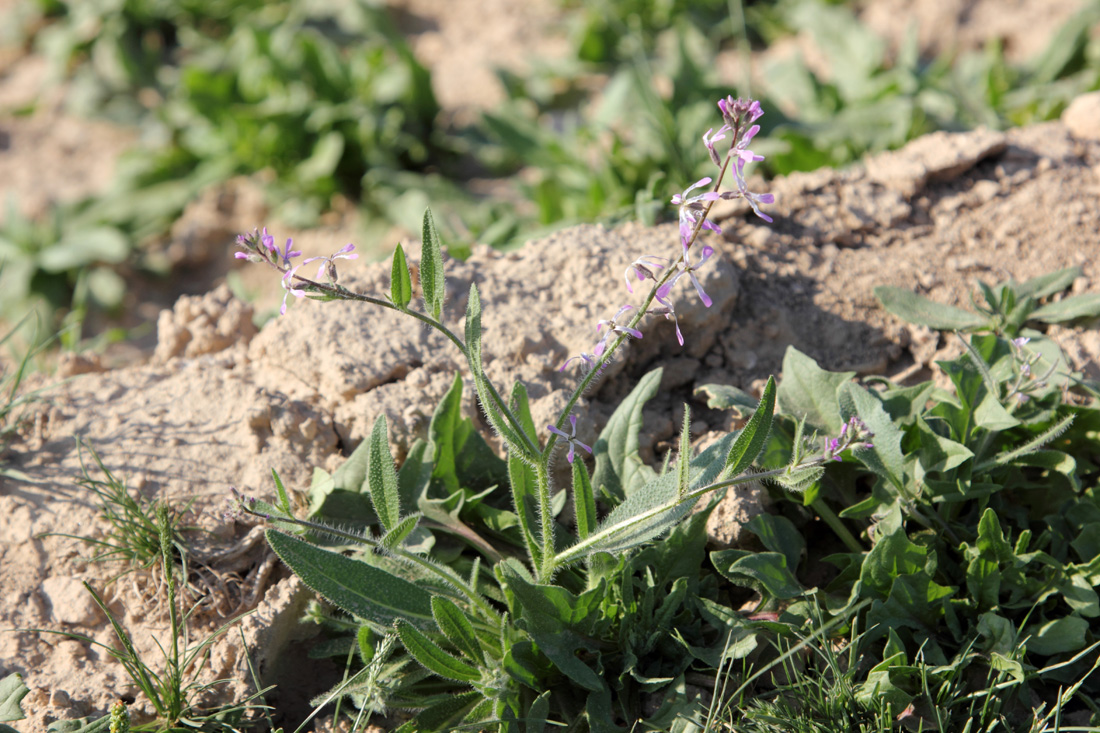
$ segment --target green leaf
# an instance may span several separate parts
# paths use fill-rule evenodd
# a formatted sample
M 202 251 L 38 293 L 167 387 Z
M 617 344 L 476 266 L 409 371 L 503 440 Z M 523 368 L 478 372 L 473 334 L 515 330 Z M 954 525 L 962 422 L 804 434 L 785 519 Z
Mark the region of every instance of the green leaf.
M 101 262 L 115 264 L 124 261 L 133 249 L 130 240 L 117 229 L 110 227 L 96 227 L 66 233 L 58 242 L 43 250 L 40 254 L 38 260 L 39 267 L 46 272 L 59 273 Z
M 551 690 L 546 690 L 536 698 L 536 699 L 531 705 L 526 716 L 525 733 L 545 733 L 550 711 L 550 702 Z
M 399 242 L 394 253 L 391 270 L 391 300 L 398 308 L 405 309 L 411 301 L 412 295 L 412 288 L 411 279 L 405 255 L 402 247 Z
M 792 573 L 796 572 L 802 556 L 806 549 L 805 539 L 802 534 L 787 517 L 764 513 L 753 517 L 744 527 L 760 538 L 761 543 L 768 551 L 781 553 L 785 556 L 788 567 Z
M 642 377 L 628 396 L 622 401 L 609 420 L 594 447 L 595 467 L 592 482 L 595 487 L 615 503 L 619 503 L 635 490 L 650 481 L 655 474 L 653 470 L 642 463 L 638 453 L 638 439 L 642 426 L 642 413 L 645 404 L 657 394 L 663 372 L 660 367 Z
M 756 410 L 759 401 L 749 394 L 733 386 L 714 384 L 697 386 L 693 394 L 697 398 L 706 397 L 707 408 L 734 411 L 735 417 L 739 418 Z
M 1037 300 L 1062 291 L 1071 286 L 1074 281 L 1082 275 L 1082 267 L 1074 266 L 1029 279 L 1021 284 L 1009 283 L 1010 287 L 1014 290 L 1018 298 L 1023 299 L 1029 297 Z
M 467 692 L 450 696 L 420 712 L 411 720 L 401 726 L 395 733 L 444 733 L 458 729 L 465 719 L 484 699 L 483 695 L 478 692 Z
M 388 531 L 397 525 L 400 518 L 400 501 L 395 464 L 389 449 L 386 417 L 381 414 L 374 424 L 370 439 L 371 446 L 369 456 L 367 481 L 369 486 L 372 505 L 383 527 Z
M 1090 293 L 1065 298 L 1059 301 L 1049 303 L 1035 310 L 1030 314 L 1029 318 L 1049 323 L 1062 323 L 1082 318 L 1095 318 L 1100 317 L 1100 293 Z
M 321 549 L 307 542 L 274 530 L 267 530 L 266 538 L 276 553 L 306 585 L 343 610 L 355 616 L 387 627 L 397 619 L 403 619 L 421 628 L 432 630 L 435 626 L 430 606 L 431 596 L 424 588 L 360 561 Z
M 380 540 L 381 547 L 391 551 L 402 545 L 408 537 L 418 525 L 421 515 L 419 514 L 412 514 L 405 517 L 396 523 L 393 528 L 386 532 Z
M 751 552 L 739 550 L 724 550 L 710 553 L 711 561 L 718 572 L 735 584 L 751 587 L 772 598 L 785 599 L 797 597 L 803 593 L 803 589 L 788 566 L 786 556 L 777 552 Z
M 290 503 L 288 494 L 277 472 L 272 468 L 273 478 L 276 486 L 279 503 L 279 507 L 287 516 L 293 516 L 293 512 Z
M 406 621 L 398 619 L 394 625 L 404 647 L 420 664 L 433 673 L 441 677 L 461 682 L 470 682 L 480 679 L 481 675 L 478 669 L 447 653 L 428 637 Z
M 1031 635 L 1025 642 L 1028 652 L 1047 656 L 1079 650 L 1086 646 L 1086 638 L 1089 628 L 1089 622 L 1085 619 L 1078 616 L 1066 616 L 1040 625 L 1036 624 L 1028 628 L 1024 635 Z
M 669 530 L 686 516 L 694 505 L 694 501 L 678 501 L 676 476 L 669 473 L 657 477 L 633 493 L 612 510 L 588 540 L 589 544 L 583 550 L 561 553 L 570 561 L 598 552 L 619 553 L 649 541 Z M 691 461 L 691 486 L 694 491 L 717 480 L 724 464 L 723 458 L 735 436 L 729 435 L 705 450 Z
M 766 443 L 771 427 L 776 399 L 776 385 L 774 377 L 769 377 L 761 398 L 759 407 L 738 435 L 727 456 L 722 474 L 725 479 L 737 476 L 747 469 L 758 456 Z
M 863 448 L 853 452 L 856 457 L 878 475 L 886 479 L 899 490 L 905 487 L 905 459 L 901 446 L 904 435 L 884 408 L 879 395 L 853 383 L 847 383 L 839 390 L 839 401 L 842 418 L 846 421 L 857 415 L 874 435 L 872 449 Z
M 579 539 L 585 539 L 594 531 L 597 525 L 597 518 L 593 487 L 583 461 L 577 460 L 572 464 L 574 505 L 576 517 L 576 526 Z
M 515 615 L 522 619 L 522 626 L 536 643 L 540 651 L 564 674 L 574 683 L 590 691 L 602 690 L 606 684 L 603 678 L 577 656 L 578 650 L 590 654 L 600 651 L 597 645 L 589 636 L 592 627 L 600 613 L 600 605 L 606 591 L 603 583 L 579 597 L 558 586 L 531 583 L 509 563 L 501 563 L 496 568 L 502 583 L 513 593 L 516 601 Z
M 426 209 L 423 220 L 421 260 L 420 265 L 420 280 L 427 313 L 439 319 L 445 297 L 445 282 L 441 240 L 433 220 L 430 209 Z
M 537 481 L 534 471 L 527 462 L 513 453 L 509 453 L 507 460 L 510 486 L 515 508 L 529 556 L 536 566 L 541 565 L 542 555 L 538 528 L 538 496 Z M 518 379 L 513 387 L 511 398 L 511 406 L 528 435 L 537 444 L 537 435 L 530 411 L 529 398 L 525 387 Z
M 837 394 L 841 386 L 855 377 L 855 372 L 829 372 L 821 369 L 815 361 L 792 346 L 785 353 L 782 369 L 782 380 L 778 388 L 777 397 L 782 413 L 797 417 L 804 417 L 810 427 L 836 435 L 844 423 L 837 405 Z
M 468 362 L 473 373 L 478 374 L 483 373 L 482 358 L 481 329 L 481 304 L 476 284 L 471 283 L 467 306 L 465 322 L 465 334 Z
M 920 460 L 921 464 L 926 471 L 950 471 L 973 457 L 973 452 L 962 444 L 940 435 L 933 431 L 922 417 L 918 417 L 915 422 L 921 443 Z
M 453 601 L 436 595 L 432 600 L 431 605 L 434 618 L 440 630 L 456 648 L 475 662 L 483 664 L 485 660 L 481 646 L 478 641 L 472 625 L 466 615 Z
M 934 302 L 906 289 L 887 286 L 874 287 L 873 293 L 887 311 L 909 322 L 939 330 L 963 330 L 979 328 L 987 325 L 986 319 L 979 315 L 951 306 Z
M 15 672 L 0 679 L 0 722 L 13 722 L 26 718 L 20 706 L 21 701 L 29 692 L 29 688 L 25 685 L 21 676 Z

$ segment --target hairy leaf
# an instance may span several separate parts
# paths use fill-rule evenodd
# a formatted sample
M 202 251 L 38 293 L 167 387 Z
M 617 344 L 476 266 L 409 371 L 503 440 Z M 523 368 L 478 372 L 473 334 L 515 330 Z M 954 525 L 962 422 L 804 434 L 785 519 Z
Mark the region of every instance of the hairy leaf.
M 441 240 L 435 225 L 430 209 L 426 209 L 423 220 L 421 260 L 420 265 L 420 282 L 427 312 L 435 318 L 440 317 L 445 297 L 445 282 Z
M 479 374 L 483 372 L 482 359 L 481 328 L 481 305 L 478 290 L 475 283 L 471 283 L 467 304 L 465 323 L 465 334 L 468 362 L 472 372 Z
M 421 628 L 432 629 L 435 625 L 430 606 L 431 595 L 424 588 L 360 561 L 319 548 L 307 542 L 274 530 L 267 530 L 266 538 L 276 553 L 306 585 L 343 610 L 355 616 L 386 626 L 390 625 L 397 619 L 403 619 Z
M 472 666 L 446 652 L 427 636 L 406 621 L 398 619 L 395 628 L 404 647 L 422 666 L 440 677 L 461 682 L 468 682 L 480 679 L 480 672 Z
M 387 422 L 384 415 L 380 415 L 375 422 L 370 438 L 371 447 L 369 455 L 367 477 L 372 505 L 383 527 L 387 530 L 394 529 L 400 518 L 400 502 L 396 469 L 388 442 Z
M 594 447 L 595 467 L 592 482 L 595 487 L 615 503 L 620 502 L 651 479 L 655 475 L 652 469 L 642 463 L 638 453 L 638 437 L 642 427 L 642 412 L 645 404 L 657 394 L 663 372 L 660 367 L 642 377 L 628 396 L 622 401 L 609 420 Z
M 597 518 L 593 487 L 587 469 L 582 461 L 577 460 L 572 464 L 573 484 L 573 495 L 576 520 L 576 526 L 579 539 L 585 539 L 595 530 L 597 523 Z
M 829 372 L 820 368 L 814 360 L 793 347 L 788 347 L 783 360 L 782 379 L 777 392 L 777 399 L 783 413 L 799 418 L 804 417 L 810 427 L 836 435 L 844 422 L 837 405 L 837 394 L 840 388 L 855 376 L 855 372 Z
M 471 623 L 463 611 L 453 602 L 445 598 L 437 596 L 432 599 L 432 609 L 435 620 L 439 628 L 451 643 L 463 653 L 476 662 L 484 663 L 484 655 Z
M 398 242 L 393 257 L 391 271 L 391 301 L 400 308 L 405 309 L 411 301 L 412 295 L 412 288 L 410 275 L 402 245 Z
M 1035 310 L 1030 314 L 1030 318 L 1048 323 L 1062 323 L 1084 318 L 1095 318 L 1100 317 L 1100 293 L 1090 293 L 1065 298 L 1059 301 L 1049 303 Z
M 29 693 L 29 689 L 24 683 L 21 676 L 15 672 L 0 679 L 0 722 L 11 722 L 21 720 L 25 718 L 20 705 L 22 699 Z
M 738 435 L 731 448 L 726 460 L 722 475 L 727 478 L 737 476 L 747 469 L 758 456 L 766 443 L 771 427 L 776 398 L 776 386 L 774 377 L 769 377 L 761 398 L 759 407 Z
M 939 330 L 964 330 L 978 328 L 987 325 L 986 319 L 979 315 L 953 306 L 937 303 L 906 289 L 887 286 L 874 287 L 873 293 L 887 311 L 909 322 Z

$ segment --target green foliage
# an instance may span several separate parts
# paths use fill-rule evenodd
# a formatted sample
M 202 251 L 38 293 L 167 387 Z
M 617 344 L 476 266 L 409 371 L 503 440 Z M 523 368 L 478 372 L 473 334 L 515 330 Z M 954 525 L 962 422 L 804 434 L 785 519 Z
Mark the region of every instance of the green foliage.
M 178 593 L 181 583 L 186 581 L 186 566 L 181 574 L 176 564 L 172 521 L 168 507 L 159 504 L 155 510 L 159 552 L 156 560 L 163 576 L 168 616 L 167 646 L 157 643 L 164 658 L 163 665 L 159 670 L 151 667 L 139 652 L 131 637 L 112 612 L 107 603 L 91 585 L 85 582 L 84 586 L 109 622 L 118 642 L 116 647 L 77 633 L 37 629 L 38 633 L 56 634 L 99 647 L 121 664 L 134 685 L 151 703 L 157 714 L 156 720 L 132 726 L 130 730 L 160 733 L 197 730 L 212 733 L 231 733 L 238 730 L 247 715 L 264 707 L 259 701 L 270 688 L 260 690 L 242 701 L 213 709 L 202 709 L 198 702 L 203 693 L 226 681 L 201 684 L 193 679 L 204 665 L 211 645 L 237 621 L 230 621 L 212 632 L 196 644 L 191 644 L 189 620 L 196 607 L 181 614 Z M 63 721 L 65 729 L 91 733 L 107 729 L 116 717 L 109 714 L 96 720 Z
M 1071 267 L 1030 279 L 1023 283 L 1009 281 L 992 286 L 978 282 L 983 302 L 970 297 L 974 312 L 934 302 L 908 290 L 883 286 L 875 288 L 874 293 L 886 310 L 907 321 L 941 330 L 990 331 L 1014 338 L 1023 334 L 1028 323 L 1056 324 L 1094 320 L 1100 317 L 1100 294 L 1093 293 L 1054 298 L 1070 287 L 1082 274 L 1081 267 Z
M 96 554 L 89 559 L 94 562 L 122 562 L 124 567 L 110 582 L 137 569 L 148 570 L 163 559 L 162 538 L 166 532 L 170 540 L 170 552 L 177 566 L 182 568 L 186 562 L 186 548 L 182 533 L 186 528 L 181 523 L 182 513 L 162 503 L 150 503 L 138 495 L 132 495 L 125 483 L 110 471 L 93 448 L 77 437 L 77 447 L 81 460 L 82 477 L 76 483 L 96 495 L 99 505 L 100 517 L 111 527 L 104 538 L 64 535 L 78 539 L 96 548 Z M 99 470 L 103 478 L 93 476 L 83 459 L 85 449 Z
M 492 727 L 494 721 L 527 721 L 528 729 L 543 721 L 609 731 L 644 717 L 640 695 L 666 696 L 666 703 L 653 725 L 702 714 L 701 704 L 684 688 L 684 676 L 693 670 L 705 672 L 725 658 L 743 657 L 754 648 L 751 629 L 726 603 L 705 551 L 707 510 L 688 515 L 694 503 L 734 466 L 746 467 L 765 442 L 776 389 L 770 384 L 731 464 L 735 435 L 693 457 L 685 449 L 685 478 L 654 472 L 600 519 L 592 481 L 579 459 L 572 466 L 580 538 L 555 522 L 564 502 L 552 501 L 549 517 L 561 542 L 546 555 L 536 480 L 529 466 L 510 454 L 508 474 L 500 475 L 500 460 L 488 452 L 479 456 L 480 468 L 461 460 L 475 453 L 454 444 L 469 422 L 459 419 L 460 379 L 435 411 L 424 456 L 431 456 L 430 477 L 409 505 L 402 496 L 397 526 L 420 513 L 429 541 L 385 543 L 386 523 L 375 517 L 362 530 L 348 531 L 315 519 L 292 522 L 286 512 L 259 505 L 283 531 L 268 531 L 272 547 L 303 581 L 361 626 L 356 639 L 373 638 L 363 669 L 346 688 L 333 690 L 326 700 L 352 695 L 351 703 L 373 710 L 386 706 L 422 710 L 408 725 L 414 730 L 449 730 L 458 725 Z M 647 392 L 659 382 L 659 372 L 647 377 L 638 399 L 625 402 L 600 437 L 601 444 L 631 446 L 635 465 L 640 422 L 632 419 Z M 359 448 L 337 474 L 344 486 L 370 484 L 375 465 L 391 462 L 379 419 L 369 442 L 365 480 Z M 518 384 L 509 404 L 534 439 L 525 390 Z M 351 557 L 315 545 L 324 535 L 356 549 Z M 336 489 L 313 503 L 319 519 Z M 725 639 L 732 634 L 742 641 L 733 651 L 725 648 Z M 403 474 L 420 459 L 410 456 L 397 476 Z M 482 561 L 491 564 L 491 573 L 479 573 Z M 514 558 L 526 552 L 530 566 Z

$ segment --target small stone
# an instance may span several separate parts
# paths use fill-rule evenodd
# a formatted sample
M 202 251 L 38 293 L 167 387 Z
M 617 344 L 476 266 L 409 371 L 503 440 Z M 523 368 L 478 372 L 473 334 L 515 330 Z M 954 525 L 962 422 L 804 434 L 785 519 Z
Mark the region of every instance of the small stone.
M 96 625 L 100 619 L 100 612 L 89 593 L 78 579 L 71 577 L 52 577 L 46 579 L 41 586 L 42 594 L 50 608 L 52 619 L 61 623 L 88 627 Z
M 1100 92 L 1093 92 L 1076 97 L 1062 113 L 1061 120 L 1075 138 L 1086 140 L 1100 140 Z

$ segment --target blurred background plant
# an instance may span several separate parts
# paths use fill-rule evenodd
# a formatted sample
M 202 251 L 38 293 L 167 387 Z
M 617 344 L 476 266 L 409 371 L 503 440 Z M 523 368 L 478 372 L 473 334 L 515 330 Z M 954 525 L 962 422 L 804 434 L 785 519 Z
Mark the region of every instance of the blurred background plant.
M 114 186 L 87 199 L 53 206 L 42 217 L 24 218 L 12 202 L 0 228 L 0 260 L 6 263 L 0 295 L 6 313 L 38 304 L 53 326 L 82 322 L 89 308 L 118 312 L 134 274 L 157 278 L 174 273 L 149 245 L 165 239 L 186 205 L 204 190 L 235 175 L 259 175 L 269 203 L 289 226 L 310 227 L 326 212 L 359 209 L 366 249 L 390 225 L 416 232 L 418 217 L 429 199 L 458 256 L 474 241 L 509 247 L 568 223 L 658 220 L 670 193 L 707 172 L 696 132 L 706 127 L 716 95 L 753 93 L 767 108 L 761 147 L 768 175 L 846 164 L 937 129 L 1000 128 L 1054 118 L 1075 95 L 1100 87 L 1100 42 L 1090 36 L 1100 19 L 1100 2 L 1092 1 L 1053 38 L 1046 50 L 1024 64 L 1011 64 L 996 40 L 980 51 L 931 57 L 920 49 L 914 29 L 895 51 L 857 18 L 858 3 L 835 0 L 597 0 L 560 0 L 569 52 L 555 60 L 534 61 L 523 74 L 500 70 L 506 101 L 462 124 L 440 110 L 429 70 L 419 62 L 383 4 L 359 0 L 22 0 L 11 14 L 8 38 L 50 59 L 54 82 L 65 82 L 68 109 L 137 128 L 141 142 L 120 164 Z M 794 37 L 811 38 L 817 53 L 812 65 L 801 51 L 778 55 L 767 50 Z M 498 178 L 491 197 L 470 182 L 488 177 Z M 81 341 L 76 329 L 66 346 Z

